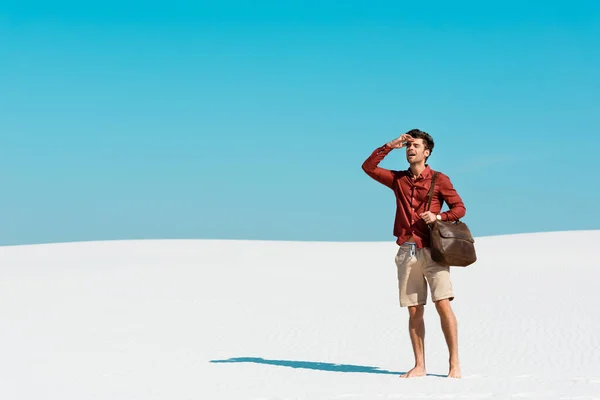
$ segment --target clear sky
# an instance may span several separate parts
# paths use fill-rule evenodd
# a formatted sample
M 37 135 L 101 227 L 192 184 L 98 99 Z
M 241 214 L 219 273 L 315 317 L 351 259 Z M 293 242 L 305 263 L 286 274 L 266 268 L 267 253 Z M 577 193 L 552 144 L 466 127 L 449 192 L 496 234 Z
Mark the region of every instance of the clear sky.
M 361 164 L 376 147 L 415 127 L 431 133 L 436 142 L 430 166 L 449 175 L 466 204 L 466 221 L 476 236 L 562 230 L 600 229 L 600 194 L 598 157 L 600 120 L 600 3 L 596 1 L 530 2 L 510 0 L 488 2 L 310 1 L 126 2 L 110 0 L 82 2 L 56 0 L 51 2 L 5 1 L 0 5 L 0 245 L 110 239 L 179 238 L 357 241 L 393 240 L 392 231 L 395 204 L 392 192 L 363 173 Z M 403 151 L 395 151 L 381 165 L 393 169 L 407 168 Z

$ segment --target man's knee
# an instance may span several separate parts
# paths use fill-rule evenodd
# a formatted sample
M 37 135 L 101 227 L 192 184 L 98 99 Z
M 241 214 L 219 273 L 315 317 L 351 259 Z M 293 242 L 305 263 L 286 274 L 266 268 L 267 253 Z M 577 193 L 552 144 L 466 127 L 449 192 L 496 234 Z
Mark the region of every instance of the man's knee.
M 424 313 L 424 306 L 422 305 L 419 305 L 415 306 L 409 306 L 408 309 L 409 315 L 411 322 L 417 322 L 423 319 Z
M 449 297 L 445 299 L 439 300 L 434 302 L 436 307 L 436 310 L 441 314 L 446 313 L 451 311 L 451 306 Z

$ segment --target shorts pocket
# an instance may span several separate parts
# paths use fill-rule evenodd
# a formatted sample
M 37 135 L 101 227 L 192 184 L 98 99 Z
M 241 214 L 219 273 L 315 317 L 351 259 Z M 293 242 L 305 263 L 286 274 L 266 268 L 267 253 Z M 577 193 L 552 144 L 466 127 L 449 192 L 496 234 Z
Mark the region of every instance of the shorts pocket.
M 398 251 L 395 257 L 395 262 L 398 266 L 399 265 L 406 263 L 411 257 L 411 251 L 409 247 L 407 247 L 401 246 Z

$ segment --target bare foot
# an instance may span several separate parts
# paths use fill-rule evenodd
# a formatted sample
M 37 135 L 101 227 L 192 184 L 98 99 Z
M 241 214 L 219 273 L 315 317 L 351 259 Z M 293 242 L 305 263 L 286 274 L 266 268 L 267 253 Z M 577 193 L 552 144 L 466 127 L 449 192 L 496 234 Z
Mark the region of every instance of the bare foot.
M 449 371 L 448 378 L 452 378 L 459 379 L 461 378 L 461 371 L 459 366 L 458 365 L 452 366 L 451 364 Z
M 416 366 L 405 374 L 400 376 L 400 378 L 408 378 L 424 376 L 426 375 L 426 371 L 424 367 L 418 367 Z

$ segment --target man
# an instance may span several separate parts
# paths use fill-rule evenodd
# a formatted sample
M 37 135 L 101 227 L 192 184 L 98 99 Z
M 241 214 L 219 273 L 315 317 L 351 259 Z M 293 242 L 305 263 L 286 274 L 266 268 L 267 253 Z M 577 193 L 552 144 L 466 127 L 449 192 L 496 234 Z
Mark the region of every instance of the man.
M 465 216 L 466 210 L 462 200 L 447 176 L 439 172 L 436 179 L 430 210 L 426 211 L 429 191 L 434 171 L 428 166 L 427 161 L 434 147 L 434 141 L 430 135 L 418 129 L 414 129 L 378 148 L 364 161 L 362 168 L 371 177 L 394 191 L 396 199 L 396 212 L 393 232 L 399 246 L 395 261 L 397 265 L 400 307 L 408 307 L 409 317 L 409 332 L 415 359 L 415 367 L 400 377 L 406 378 L 426 375 L 424 352 L 424 341 L 425 329 L 423 317 L 428 285 L 431 292 L 431 296 L 438 312 L 449 353 L 449 378 L 460 378 L 461 374 L 458 355 L 457 323 L 450 303 L 454 298 L 449 267 L 437 264 L 432 260 L 429 246 L 430 230 L 429 225 L 439 220 L 446 221 L 455 221 Z M 395 149 L 400 149 L 406 147 L 406 158 L 409 164 L 409 169 L 399 171 L 385 169 L 378 166 L 385 156 Z M 447 212 L 440 212 L 444 200 L 449 208 Z

